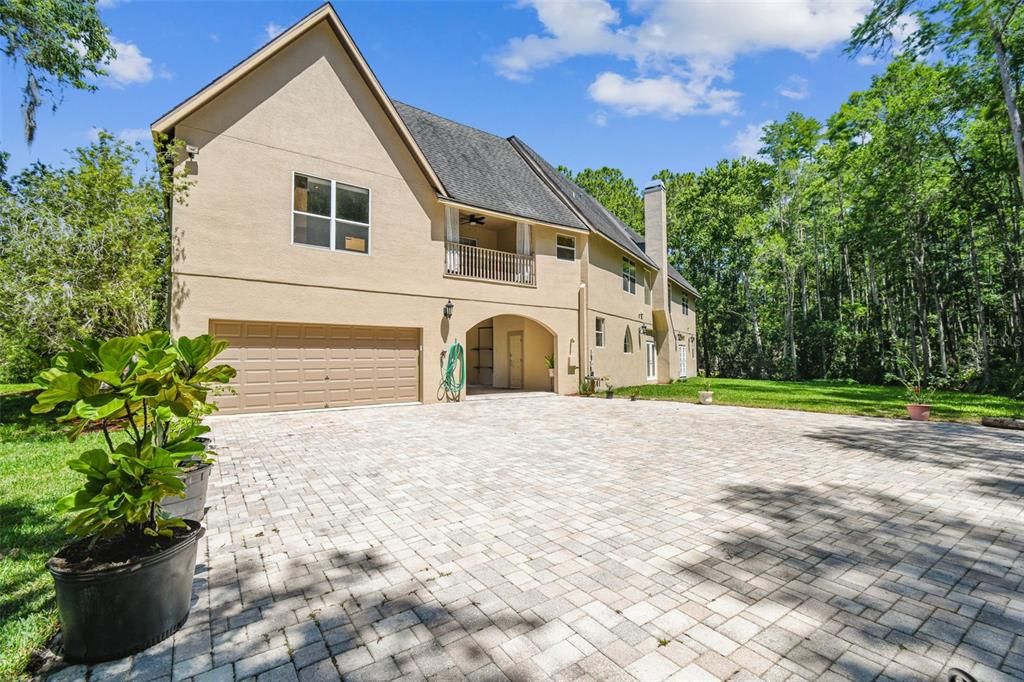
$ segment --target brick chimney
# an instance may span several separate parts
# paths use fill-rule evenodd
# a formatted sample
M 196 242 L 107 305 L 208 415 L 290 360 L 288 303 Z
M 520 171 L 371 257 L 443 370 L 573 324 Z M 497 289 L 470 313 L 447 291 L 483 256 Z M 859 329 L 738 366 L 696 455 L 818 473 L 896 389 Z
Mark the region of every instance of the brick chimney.
M 666 192 L 664 185 L 661 181 L 656 181 L 644 188 L 644 212 L 645 234 L 644 250 L 660 269 L 656 274 L 652 292 L 652 306 L 655 311 L 668 311 L 668 252 Z

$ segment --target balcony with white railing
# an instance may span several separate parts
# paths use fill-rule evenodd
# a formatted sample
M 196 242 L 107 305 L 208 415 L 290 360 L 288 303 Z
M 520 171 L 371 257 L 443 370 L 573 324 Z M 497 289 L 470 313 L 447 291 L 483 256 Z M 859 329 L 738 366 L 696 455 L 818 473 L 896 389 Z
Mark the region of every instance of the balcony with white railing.
M 445 242 L 445 275 L 451 277 L 532 287 L 536 287 L 536 267 L 535 256 L 484 248 L 461 243 Z

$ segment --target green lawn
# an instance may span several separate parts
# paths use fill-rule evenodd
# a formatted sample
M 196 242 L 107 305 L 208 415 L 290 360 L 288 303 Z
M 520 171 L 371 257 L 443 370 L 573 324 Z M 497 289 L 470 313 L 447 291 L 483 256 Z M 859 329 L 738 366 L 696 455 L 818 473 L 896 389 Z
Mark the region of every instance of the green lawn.
M 68 460 L 85 449 L 99 445 L 102 438 L 99 434 L 86 435 L 73 444 L 67 442 L 50 417 L 28 414 L 33 394 L 24 391 L 33 385 L 0 385 L 0 540 L 0 680 L 20 679 L 32 649 L 45 643 L 57 628 L 52 580 L 45 568 L 45 561 L 63 544 L 62 518 L 53 511 L 54 502 L 82 482 L 81 476 L 65 467 Z
M 899 386 L 883 386 L 827 381 L 809 381 L 797 382 L 733 379 L 712 379 L 714 402 L 718 404 L 884 417 L 907 418 L 905 391 Z M 966 422 L 978 422 L 984 416 L 1009 417 L 1024 416 L 1024 402 L 1000 396 L 946 391 L 936 393 L 931 401 L 932 407 L 931 416 L 932 420 Z M 701 381 L 692 378 L 678 383 L 617 388 L 614 392 L 620 396 L 629 395 L 639 389 L 640 398 L 689 402 L 697 402 L 697 393 L 701 388 Z

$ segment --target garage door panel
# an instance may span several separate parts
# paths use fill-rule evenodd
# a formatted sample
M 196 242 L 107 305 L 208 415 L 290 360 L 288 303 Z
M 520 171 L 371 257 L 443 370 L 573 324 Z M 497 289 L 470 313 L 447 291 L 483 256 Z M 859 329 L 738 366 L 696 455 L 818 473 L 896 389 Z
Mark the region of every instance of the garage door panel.
M 239 374 L 230 385 L 237 393 L 218 396 L 217 401 L 223 412 L 267 411 L 413 401 L 419 400 L 419 330 L 413 329 L 245 321 L 215 320 L 210 322 L 211 332 L 229 342 L 230 346 L 217 360 L 235 366 Z

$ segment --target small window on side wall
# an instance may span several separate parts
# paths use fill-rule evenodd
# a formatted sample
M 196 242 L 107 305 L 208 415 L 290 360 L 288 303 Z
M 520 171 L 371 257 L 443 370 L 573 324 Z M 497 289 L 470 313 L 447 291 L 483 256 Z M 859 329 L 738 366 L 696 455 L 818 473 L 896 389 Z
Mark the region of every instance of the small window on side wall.
M 626 354 L 632 354 L 633 350 L 633 342 L 632 338 L 631 331 L 628 325 L 627 326 L 625 332 L 623 344 L 623 352 Z
M 336 250 L 369 253 L 370 243 L 370 190 L 326 179 L 295 173 L 293 183 L 293 243 Z
M 556 256 L 558 260 L 569 261 L 575 261 L 576 257 L 576 241 L 575 237 L 564 235 L 556 235 Z
M 595 346 L 602 349 L 605 345 L 605 318 L 601 317 L 597 317 L 595 320 Z
M 623 290 L 631 294 L 635 294 L 636 288 L 636 264 L 628 258 L 623 257 L 622 264 L 622 280 Z
M 683 315 L 689 315 L 689 301 L 687 297 L 683 295 L 681 302 L 682 311 Z

